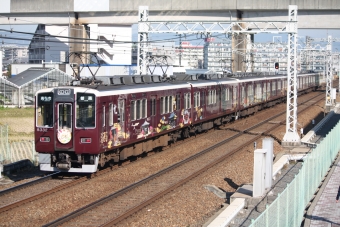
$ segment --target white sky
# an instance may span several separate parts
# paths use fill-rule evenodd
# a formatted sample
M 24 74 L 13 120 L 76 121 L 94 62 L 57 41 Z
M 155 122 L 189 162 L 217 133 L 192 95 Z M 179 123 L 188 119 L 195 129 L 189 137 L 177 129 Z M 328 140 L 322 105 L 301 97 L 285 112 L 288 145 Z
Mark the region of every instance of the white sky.
M 334 38 L 340 38 L 340 29 L 298 29 L 298 36 L 300 41 L 304 43 L 307 35 L 313 38 L 327 38 L 329 34 Z M 0 29 L 4 29 L 8 30 L 12 29 L 17 31 L 34 33 L 37 25 L 0 25 Z M 255 35 L 255 42 L 273 42 L 273 36 L 281 36 L 281 40 L 284 42 L 287 42 L 287 35 L 269 34 L 259 34 Z M 163 35 L 151 35 L 149 36 L 151 40 L 158 40 L 167 39 L 174 40 L 178 45 L 179 41 L 179 36 L 171 34 L 165 34 Z M 200 37 L 187 35 L 187 37 L 182 36 L 182 41 L 188 41 L 195 45 L 203 45 L 204 41 Z M 0 46 L 4 41 L 4 44 L 28 45 L 29 41 L 16 40 L 2 39 L 0 36 Z M 31 39 L 31 35 L 22 34 L 14 33 L 6 33 L 0 30 L 0 35 L 21 38 Z M 132 41 L 137 41 L 137 25 L 135 24 L 132 28 Z M 333 51 L 340 52 L 340 42 L 333 42 Z M 326 42 L 321 44 L 322 46 L 326 46 Z M 221 38 L 225 38 L 222 34 Z

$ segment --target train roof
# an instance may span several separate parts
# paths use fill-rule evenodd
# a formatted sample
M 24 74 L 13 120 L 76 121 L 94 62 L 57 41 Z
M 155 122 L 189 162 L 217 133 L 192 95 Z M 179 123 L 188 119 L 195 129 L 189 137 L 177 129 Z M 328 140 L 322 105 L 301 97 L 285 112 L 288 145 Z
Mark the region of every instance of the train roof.
M 195 75 L 182 74 L 182 76 L 180 79 L 172 78 L 168 78 L 167 80 L 163 80 L 159 76 L 154 78 L 150 77 L 144 82 L 141 76 L 135 78 L 123 76 L 114 78 L 117 81 L 110 81 L 117 83 L 113 84 L 80 85 L 73 86 L 69 86 L 69 88 L 73 88 L 79 92 L 88 92 L 93 93 L 98 96 L 114 95 L 125 94 L 137 93 L 149 91 L 157 91 L 173 89 L 181 89 L 186 88 L 190 89 L 191 85 L 195 87 L 212 86 L 220 84 L 232 84 L 257 81 L 264 80 L 281 79 L 285 79 L 288 77 L 285 75 L 269 75 L 263 76 L 259 75 L 255 76 L 231 77 L 223 77 L 219 75 L 215 75 L 210 77 L 200 75 L 201 76 Z M 49 92 L 54 88 L 46 88 L 48 89 L 39 90 L 42 92 Z M 130 80 L 127 84 L 122 78 Z M 107 80 L 114 77 L 105 77 L 106 81 Z M 307 75 L 305 74 L 301 74 L 298 76 Z

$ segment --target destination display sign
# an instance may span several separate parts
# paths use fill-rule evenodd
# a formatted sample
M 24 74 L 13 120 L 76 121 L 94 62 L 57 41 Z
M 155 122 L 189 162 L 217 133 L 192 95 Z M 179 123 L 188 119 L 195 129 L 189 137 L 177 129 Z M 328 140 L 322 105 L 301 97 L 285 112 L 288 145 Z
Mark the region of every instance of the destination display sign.
M 94 102 L 94 95 L 86 94 L 78 94 L 77 97 L 77 102 Z
M 41 102 L 48 103 L 52 102 L 53 98 L 53 94 L 51 93 L 41 93 L 43 94 L 39 94 L 38 97 L 38 102 Z

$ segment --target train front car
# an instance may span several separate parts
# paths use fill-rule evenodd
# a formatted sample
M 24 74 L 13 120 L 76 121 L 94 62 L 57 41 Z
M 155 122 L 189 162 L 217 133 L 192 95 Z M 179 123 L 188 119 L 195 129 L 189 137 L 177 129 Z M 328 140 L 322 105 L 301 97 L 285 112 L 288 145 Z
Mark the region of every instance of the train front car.
M 69 87 L 60 87 L 58 88 L 49 88 L 38 91 L 36 95 L 35 122 L 35 147 L 39 155 L 40 170 L 45 171 L 55 171 L 85 173 L 92 173 L 97 171 L 99 147 L 95 145 L 98 144 L 96 125 L 96 111 L 95 107 L 96 101 L 96 97 L 94 93 L 89 92 L 90 89 Z

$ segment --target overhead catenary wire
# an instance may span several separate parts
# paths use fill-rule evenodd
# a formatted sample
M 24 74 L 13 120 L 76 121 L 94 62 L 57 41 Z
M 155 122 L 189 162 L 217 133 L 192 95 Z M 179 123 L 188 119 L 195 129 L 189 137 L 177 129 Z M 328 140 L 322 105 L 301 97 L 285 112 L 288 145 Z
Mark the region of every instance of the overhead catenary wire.
M 35 33 L 16 31 L 12 29 L 10 30 L 4 29 L 0 29 L 0 31 L 1 31 L 20 34 L 27 35 L 31 35 L 35 40 L 39 41 L 39 39 L 35 39 L 34 35 L 35 36 L 38 37 L 45 37 L 69 39 L 67 40 L 63 40 L 64 43 L 92 44 L 94 45 L 99 44 L 104 44 L 107 42 L 106 41 L 98 39 L 84 38 L 65 36 L 54 35 L 46 34 Z M 133 44 L 144 43 L 153 44 L 153 46 L 157 46 L 154 44 L 158 42 L 175 41 L 180 39 L 178 38 L 172 38 L 174 37 L 166 39 L 162 38 L 163 39 L 157 39 L 139 42 L 137 41 L 127 41 L 119 40 L 113 39 L 115 40 L 109 41 L 113 44 L 125 43 L 126 44 Z M 17 40 L 27 41 L 31 41 L 33 39 L 24 38 L 17 38 Z M 190 41 L 195 41 L 202 40 L 202 37 L 198 37 L 193 39 L 187 40 Z M 37 24 L 41 24 L 47 26 L 59 26 L 61 25 L 48 24 L 40 23 L 36 23 Z M 2 37 L 4 36 L 0 37 L 0 38 L 7 39 L 16 39 L 13 37 L 8 37 L 10 36 Z M 35 23 L 36 22 L 21 19 L 17 19 L 22 21 L 33 23 Z M 70 39 L 73 40 L 88 41 L 90 42 L 82 42 L 70 41 Z M 195 33 L 191 34 L 188 34 L 188 37 L 198 35 Z M 218 36 L 223 35 L 225 34 L 220 34 L 216 36 L 209 36 L 212 37 L 220 37 Z M 48 42 L 61 42 L 61 40 L 59 41 L 53 41 L 49 40 Z M 114 36 L 112 35 L 118 36 L 115 34 L 107 33 L 106 34 L 110 35 Z M 106 33 L 98 32 L 93 32 L 96 33 L 100 34 L 104 34 Z M 0 16 L 1 17 L 6 17 L 7 19 L 7 16 L 1 15 Z M 119 36 L 123 37 L 125 36 L 118 35 Z M 45 41 L 46 43 L 46 40 L 41 40 L 41 41 Z M 16 18 L 13 19 L 16 20 Z
M 95 44 L 99 42 L 106 42 L 105 40 L 95 39 L 83 38 L 67 36 L 62 36 L 46 34 L 34 33 L 16 31 L 12 31 L 5 29 L 0 29 L 0 31 L 29 35 L 33 35 L 33 39 L 35 38 L 34 36 L 36 36 L 36 40 L 40 40 L 37 38 L 41 37 L 56 38 L 70 39 L 75 40 L 86 41 L 90 41 L 90 43 L 82 42 L 80 43 L 89 44 Z M 156 43 L 168 41 L 179 40 L 179 38 L 169 38 L 167 39 L 161 39 L 144 41 L 140 42 L 136 41 L 128 41 L 112 40 L 112 43 L 130 43 L 134 44 L 143 43 Z M 9 38 L 9 36 L 0 36 L 0 38 L 14 39 L 12 38 L 14 37 Z M 203 39 L 199 37 L 200 38 L 195 38 L 188 41 L 200 40 Z M 65 42 L 72 43 L 76 43 L 78 42 L 72 41 L 66 41 Z M 25 40 L 29 41 L 32 39 L 27 39 L 21 38 L 21 40 Z M 191 37 L 192 36 L 196 36 L 196 34 L 192 34 L 187 36 Z M 215 37 L 220 36 L 219 34 Z M 48 42 L 52 42 L 54 41 L 50 41 Z M 210 36 L 213 37 L 215 36 Z
M 26 20 L 18 18 L 13 18 L 14 19 L 12 20 L 18 21 L 22 21 L 26 23 L 28 22 L 28 23 L 37 25 L 41 24 L 42 25 L 49 26 L 53 26 L 64 27 L 64 25 L 54 24 L 47 23 L 43 23 L 36 21 Z M 90 33 L 95 33 L 108 35 L 112 35 L 112 33 L 105 33 L 93 31 L 90 31 Z M 12 18 L 4 15 L 1 15 L 0 13 L 0 17 L 4 17 L 9 19 L 13 19 Z M 77 30 L 81 31 L 81 29 L 73 28 L 70 29 L 73 30 Z M 125 37 L 130 37 L 128 36 L 123 36 L 118 34 L 118 36 Z
M 60 47 L 52 45 L 49 44 L 63 42 L 67 44 L 72 44 L 103 45 L 107 44 L 107 40 L 94 39 L 56 35 L 44 34 L 19 31 L 11 29 L 12 30 L 4 29 L 0 29 L 0 31 L 6 32 L 10 32 L 12 34 L 17 34 L 14 36 L 4 36 L 0 34 L 0 39 L 4 40 L 29 41 L 35 41 L 39 42 L 41 41 L 47 43 L 50 50 L 56 48 Z M 115 45 L 114 50 L 107 51 L 107 53 L 112 54 L 131 54 L 131 50 L 137 48 L 138 41 L 109 40 L 110 44 Z M 153 39 L 150 37 L 152 39 L 139 43 L 144 43 L 151 44 L 153 48 L 165 49 L 171 47 L 163 44 L 165 42 L 175 42 L 180 39 L 177 36 L 169 38 Z M 200 41 L 197 45 L 195 44 L 192 46 L 196 47 L 200 45 L 206 37 L 199 36 L 195 33 L 186 35 L 186 41 Z M 218 38 L 225 35 L 223 34 L 219 34 L 217 35 L 212 35 L 208 36 Z M 33 36 L 32 38 L 25 38 L 26 35 Z M 126 46 L 128 44 L 132 44 L 136 46 Z M 53 38 L 60 39 L 58 40 L 49 40 Z M 172 48 L 176 48 L 173 45 Z M 152 34 L 155 35 L 160 35 L 158 34 Z
M 53 38 L 57 38 L 74 39 L 78 41 L 63 40 L 63 42 L 66 43 L 87 44 L 106 44 L 106 41 L 102 40 L 95 39 L 79 38 L 64 36 L 44 35 L 39 34 L 35 33 L 31 33 L 23 32 L 13 31 L 14 33 L 27 34 L 48 37 Z M 0 39 L 11 39 L 15 40 L 32 41 L 32 40 L 50 42 L 60 43 L 62 40 L 45 40 L 33 37 L 34 38 L 20 38 L 8 36 L 4 36 L 0 34 Z M 141 42 L 139 43 L 149 43 L 149 44 L 162 42 L 169 41 L 173 41 L 178 39 L 180 38 L 171 38 L 167 39 L 152 40 Z M 115 41 L 111 44 L 138 44 L 138 41 Z M 193 41 L 202 40 L 202 38 L 193 38 L 186 41 Z M 8 32 L 8 30 L 4 29 L 0 29 L 0 31 L 4 31 Z M 213 37 L 217 37 L 222 35 L 217 35 L 215 36 L 210 36 Z

